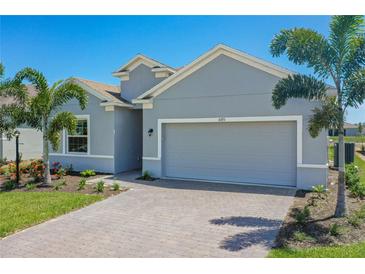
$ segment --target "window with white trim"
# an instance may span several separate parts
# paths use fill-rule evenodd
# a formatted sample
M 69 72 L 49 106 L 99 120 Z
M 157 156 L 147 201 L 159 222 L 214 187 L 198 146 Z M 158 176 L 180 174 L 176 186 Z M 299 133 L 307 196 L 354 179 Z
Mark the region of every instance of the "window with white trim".
M 76 130 L 74 135 L 67 135 L 68 152 L 71 153 L 88 153 L 88 141 L 89 143 L 88 128 L 89 126 L 87 118 L 79 118 L 78 117 L 77 122 Z

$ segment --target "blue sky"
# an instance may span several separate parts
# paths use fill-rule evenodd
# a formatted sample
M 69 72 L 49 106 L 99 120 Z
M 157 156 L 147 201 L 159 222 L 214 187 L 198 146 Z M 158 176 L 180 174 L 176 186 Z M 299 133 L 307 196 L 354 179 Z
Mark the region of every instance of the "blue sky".
M 41 70 L 51 82 L 73 76 L 81 77 L 113 84 L 118 84 L 118 79 L 111 76 L 111 72 L 130 59 L 137 53 L 142 53 L 171 66 L 175 67 L 184 66 L 218 43 L 222 43 L 274 63 L 302 73 L 311 73 L 308 69 L 293 65 L 285 57 L 273 58 L 268 51 L 269 44 L 274 35 L 284 28 L 301 27 L 309 27 L 327 35 L 330 17 L 326 16 L 74 16 L 0 16 L 0 57 L 6 68 L 6 76 L 10 77 L 24 66 L 28 66 Z M 349 110 L 347 120 L 351 122 L 365 121 L 365 104 L 358 110 Z

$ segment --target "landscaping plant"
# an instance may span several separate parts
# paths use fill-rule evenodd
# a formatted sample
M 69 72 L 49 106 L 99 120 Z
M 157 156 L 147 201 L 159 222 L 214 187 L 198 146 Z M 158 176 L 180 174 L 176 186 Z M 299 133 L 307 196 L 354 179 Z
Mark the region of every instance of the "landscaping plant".
M 301 98 L 309 100 L 316 100 L 321 102 L 321 106 L 314 108 L 313 113 L 309 121 L 309 132 L 312 137 L 316 137 L 325 129 L 332 128 L 338 130 L 339 148 L 339 169 L 337 202 L 335 216 L 340 217 L 345 216 L 347 212 L 345 189 L 345 162 L 344 129 L 345 115 L 348 108 L 357 108 L 365 101 L 365 41 L 364 16 L 333 16 L 331 20 L 329 36 L 327 37 L 311 29 L 301 28 L 285 29 L 275 36 L 270 45 L 271 54 L 276 57 L 286 54 L 290 61 L 298 65 L 305 65 L 313 71 L 314 75 L 290 74 L 285 78 L 278 81 L 273 91 L 272 99 L 273 105 L 276 109 L 280 109 L 292 98 Z M 329 80 L 335 84 L 336 96 L 328 96 L 328 85 L 324 82 Z
M 120 189 L 120 185 L 118 183 L 114 182 L 111 187 L 111 190 L 114 191 L 119 191 Z
M 142 178 L 144 180 L 152 180 L 152 176 L 150 175 L 149 171 L 145 170 L 143 173 Z
M 13 180 L 9 180 L 7 181 L 3 184 L 4 190 L 9 191 L 15 189 L 16 185 L 16 184 Z
M 95 176 L 96 174 L 94 170 L 88 169 L 86 170 L 85 170 L 81 172 L 80 173 L 81 176 L 84 177 L 88 177 Z
M 296 210 L 298 211 L 294 213 L 294 218 L 297 224 L 302 225 L 303 225 L 309 220 L 310 216 L 310 211 L 308 206 L 305 206 L 302 210 L 300 209 Z
M 95 190 L 99 193 L 103 192 L 104 190 L 104 181 L 101 181 L 97 182 L 95 186 Z
M 86 185 L 86 179 L 83 178 L 79 181 L 78 190 L 82 190 L 85 189 Z
M 314 238 L 304 232 L 300 231 L 295 231 L 292 236 L 294 240 L 300 242 L 309 241 L 313 241 L 314 239 Z
M 53 189 L 57 191 L 63 188 L 63 186 L 67 185 L 66 184 L 66 180 L 62 180 L 60 181 L 55 183 L 55 186 L 54 184 Z
M 324 199 L 322 198 L 324 197 L 326 193 L 326 189 L 325 186 L 320 184 L 321 185 L 317 185 L 312 187 L 313 191 L 314 192 L 316 193 L 318 198 L 320 199 Z
M 343 234 L 344 232 L 344 228 L 338 224 L 336 223 L 335 223 L 331 225 L 329 229 L 329 234 L 332 236 L 337 237 Z
M 27 183 L 25 186 L 28 191 L 34 190 L 36 188 L 36 184 L 32 183 Z

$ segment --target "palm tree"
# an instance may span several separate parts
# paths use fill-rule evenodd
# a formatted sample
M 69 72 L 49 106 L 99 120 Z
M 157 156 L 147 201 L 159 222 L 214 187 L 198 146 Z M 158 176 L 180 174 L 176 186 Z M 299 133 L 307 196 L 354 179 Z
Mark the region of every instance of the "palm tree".
M 75 116 L 70 112 L 59 112 L 59 111 L 63 105 L 73 99 L 77 99 L 82 110 L 86 107 L 88 100 L 86 93 L 81 87 L 73 82 L 72 79 L 68 80 L 55 82 L 52 86 L 48 86 L 45 76 L 40 72 L 31 68 L 25 68 L 17 73 L 13 81 L 20 84 L 25 80 L 29 81 L 33 85 L 36 90 L 36 95 L 30 98 L 27 105 L 26 116 L 27 124 L 43 133 L 43 162 L 45 167 L 44 174 L 44 183 L 50 185 L 51 181 L 49 159 L 49 142 L 55 151 L 58 149 L 61 137 L 62 130 L 65 129 L 70 132 L 74 132 L 76 128 L 77 120 Z
M 289 98 L 302 98 L 310 100 L 318 100 L 322 101 L 322 106 L 314 109 L 313 114 L 309 122 L 309 131 L 312 137 L 318 136 L 322 129 L 334 128 L 338 130 L 339 140 L 339 170 L 337 203 L 335 213 L 335 217 L 341 217 L 347 214 L 346 198 L 345 194 L 344 125 L 346 110 L 350 107 L 358 108 L 365 101 L 365 43 L 364 20 L 363 16 L 332 16 L 330 26 L 330 33 L 327 37 L 311 29 L 297 28 L 283 30 L 275 36 L 270 45 L 271 54 L 275 57 L 286 54 L 289 60 L 298 65 L 305 65 L 313 70 L 315 76 L 309 76 L 301 74 L 291 75 L 277 83 L 273 91 L 272 99 L 274 108 L 278 109 L 285 105 Z M 331 80 L 334 84 L 338 95 L 332 98 L 327 96 L 327 89 L 326 80 Z
M 3 79 L 4 71 L 4 67 L 2 63 L 0 63 L 0 95 L 1 99 L 0 106 L 0 133 L 3 133 L 9 137 L 11 137 L 13 134 L 17 125 L 24 123 L 25 121 L 24 116 L 25 118 L 24 111 L 25 105 L 28 99 L 28 95 L 25 87 L 9 79 Z

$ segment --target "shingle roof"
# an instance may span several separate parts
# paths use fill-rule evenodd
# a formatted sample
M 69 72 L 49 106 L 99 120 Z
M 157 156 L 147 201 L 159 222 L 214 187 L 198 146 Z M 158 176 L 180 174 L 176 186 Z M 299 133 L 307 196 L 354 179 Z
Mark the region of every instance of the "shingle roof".
M 121 96 L 121 90 L 119 86 L 112 85 L 98 82 L 86 79 L 80 78 L 72 78 L 86 85 L 103 96 L 107 98 L 112 102 L 120 102 L 128 104 L 132 104 L 130 102 Z
M 14 102 L 13 98 L 11 97 L 1 97 L 0 95 L 0 106 L 3 105 L 10 104 Z M 37 92 L 34 86 L 32 85 L 26 85 L 27 91 L 31 97 L 36 95 Z

